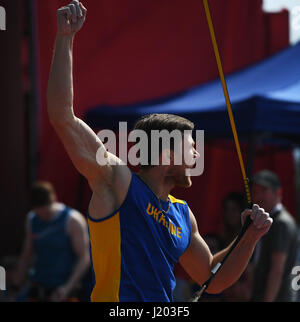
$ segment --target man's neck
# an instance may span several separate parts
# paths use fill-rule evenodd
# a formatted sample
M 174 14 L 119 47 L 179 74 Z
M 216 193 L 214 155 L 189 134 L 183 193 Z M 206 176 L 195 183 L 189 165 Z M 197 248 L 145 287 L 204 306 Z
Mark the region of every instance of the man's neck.
M 271 215 L 281 210 L 283 206 L 282 206 L 281 202 L 278 202 L 273 208 L 271 212 L 270 211 L 270 215 Z
M 167 201 L 168 200 L 168 196 L 170 192 L 174 187 L 175 186 L 173 182 L 172 177 L 166 176 L 165 171 L 161 168 L 156 167 L 149 169 L 145 170 L 141 170 L 139 171 L 138 175 L 147 185 L 152 191 L 159 199 Z
M 65 204 L 54 201 L 51 205 L 51 209 L 48 219 L 47 217 L 47 221 L 51 221 L 54 220 L 63 209 Z

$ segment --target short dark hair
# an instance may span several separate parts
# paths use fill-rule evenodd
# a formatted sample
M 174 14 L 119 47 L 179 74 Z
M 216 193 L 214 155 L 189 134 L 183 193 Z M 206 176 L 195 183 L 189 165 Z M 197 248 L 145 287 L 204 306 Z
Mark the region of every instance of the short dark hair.
M 273 190 L 274 191 L 275 191 L 281 187 L 281 183 L 279 177 L 273 172 L 269 170 L 265 169 L 264 169 L 255 174 L 252 179 L 252 183 L 255 183 L 265 187 Z
M 146 133 L 148 140 L 148 165 L 140 165 L 141 168 L 147 168 L 151 167 L 149 160 L 151 160 L 151 131 L 156 130 L 160 131 L 167 130 L 169 134 L 174 130 L 179 130 L 183 135 L 185 130 L 190 131 L 194 130 L 194 123 L 187 119 L 183 117 L 177 115 L 171 114 L 149 114 L 151 115 L 146 115 L 142 117 L 135 123 L 134 130 L 142 130 Z M 162 143 L 160 139 L 159 146 L 159 153 L 163 152 L 162 151 Z M 174 149 L 174 140 L 171 140 L 170 145 L 170 149 Z
M 49 205 L 55 200 L 56 196 L 55 190 L 53 186 L 50 182 L 42 181 L 37 181 L 32 185 L 30 193 L 30 208 L 33 209 L 39 207 L 47 206 Z
M 234 191 L 228 193 L 225 197 L 223 201 L 223 208 L 224 208 L 227 202 L 230 201 L 231 201 L 238 205 L 239 208 L 241 212 L 244 211 L 247 205 L 247 203 L 245 197 L 242 193 Z

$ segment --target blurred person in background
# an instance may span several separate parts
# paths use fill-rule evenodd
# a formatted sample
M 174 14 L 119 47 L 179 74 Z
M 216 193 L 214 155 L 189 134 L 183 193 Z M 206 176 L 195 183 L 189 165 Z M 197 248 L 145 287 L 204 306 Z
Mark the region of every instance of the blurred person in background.
M 222 232 L 220 238 L 222 248 L 223 247 L 227 247 L 231 242 L 235 238 L 239 232 L 241 228 L 241 222 L 240 213 L 245 210 L 246 206 L 247 206 L 244 197 L 241 193 L 237 192 L 229 192 L 225 197 L 223 201 L 222 208 L 222 220 L 223 218 L 222 227 Z
M 77 298 L 78 284 L 86 272 L 90 264 L 89 251 L 89 241 L 87 225 L 85 218 L 77 211 L 68 207 L 64 204 L 57 201 L 55 190 L 51 184 L 47 182 L 37 182 L 32 186 L 30 203 L 32 209 L 27 216 L 26 229 L 26 235 L 23 250 L 21 255 L 13 278 L 15 291 L 21 288 L 30 271 L 29 285 L 25 293 L 18 300 L 41 301 L 64 301 Z
M 255 267 L 252 300 L 257 301 L 271 302 L 275 301 L 286 302 L 293 301 L 292 278 L 291 271 L 295 264 L 298 245 L 297 240 L 297 226 L 293 217 L 285 208 L 282 204 L 282 187 L 278 176 L 274 173 L 268 170 L 262 170 L 254 175 L 253 179 L 252 194 L 253 202 L 257 203 L 268 212 L 273 219 L 273 223 L 268 234 L 264 237 L 257 246 L 256 254 L 257 260 Z
M 298 244 L 296 260 L 295 267 L 292 271 L 293 278 L 293 280 L 298 285 L 294 286 L 293 290 L 294 298 L 296 302 L 300 302 L 300 291 L 298 288 L 300 284 L 299 283 L 300 262 L 300 229 L 298 226 Z
M 236 192 L 231 192 L 225 196 L 223 203 L 223 230 L 221 236 L 221 247 L 226 247 L 234 238 L 234 236 L 237 236 L 242 227 L 240 217 L 240 213 L 247 208 L 247 204 L 243 194 Z M 246 268 L 237 282 L 233 284 L 230 288 L 224 290 L 223 295 L 224 301 L 229 302 L 248 302 L 251 297 L 251 290 L 253 273 L 253 269 L 252 258 Z

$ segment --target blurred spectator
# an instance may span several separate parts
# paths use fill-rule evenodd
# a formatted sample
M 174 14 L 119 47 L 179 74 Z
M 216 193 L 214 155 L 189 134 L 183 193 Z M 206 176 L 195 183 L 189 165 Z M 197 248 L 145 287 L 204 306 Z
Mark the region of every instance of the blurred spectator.
M 206 243 L 208 246 L 212 254 L 213 255 L 217 253 L 222 250 L 222 245 L 221 240 L 219 236 L 215 234 L 205 234 L 203 238 Z
M 238 192 L 231 192 L 224 198 L 223 205 L 223 211 L 222 215 L 223 221 L 223 228 L 221 236 L 221 247 L 225 248 L 235 239 L 241 228 L 241 213 L 245 210 L 246 206 L 245 200 L 243 195 Z
M 221 248 L 227 247 L 236 237 L 240 231 L 241 227 L 241 214 L 246 208 L 246 202 L 244 197 L 241 193 L 237 192 L 231 192 L 224 198 L 223 205 L 223 230 L 221 236 Z M 253 267 L 252 263 L 249 263 L 248 265 L 237 282 L 227 289 L 223 291 L 223 295 L 224 301 L 229 302 L 246 302 L 250 300 L 251 296 L 252 275 Z
M 89 240 L 86 219 L 77 211 L 68 207 L 62 203 L 57 202 L 56 194 L 52 185 L 47 182 L 38 182 L 33 185 L 31 192 L 31 210 L 28 215 L 26 225 L 26 236 L 22 253 L 19 260 L 14 276 L 14 287 L 16 291 L 21 288 L 30 271 L 29 284 L 25 287 L 24 294 L 19 295 L 19 300 L 40 301 L 64 301 L 77 298 L 78 284 L 87 271 L 90 262 L 89 255 Z
M 300 229 L 298 226 L 298 244 L 297 257 L 295 266 L 297 266 L 296 268 L 296 272 L 297 276 L 293 271 L 293 278 L 296 278 L 297 286 L 299 286 L 299 278 L 300 260 Z M 293 291 L 295 300 L 296 302 L 300 302 L 300 289 L 299 291 L 296 287 Z
M 232 285 L 232 286 L 225 290 L 223 292 L 224 301 L 229 302 L 248 302 L 251 300 L 251 296 L 253 276 L 253 266 L 252 262 L 250 262 L 245 269 L 238 281 Z
M 280 301 L 282 302 L 293 301 L 293 291 L 291 287 L 292 276 L 291 271 L 295 264 L 297 251 L 297 227 L 293 218 L 284 207 L 281 202 L 282 198 L 282 189 L 280 181 L 277 175 L 267 170 L 263 170 L 253 176 L 253 181 L 252 194 L 253 202 L 258 204 L 270 214 L 273 219 L 273 223 L 269 231 L 257 246 L 257 262 L 255 267 L 252 301 Z

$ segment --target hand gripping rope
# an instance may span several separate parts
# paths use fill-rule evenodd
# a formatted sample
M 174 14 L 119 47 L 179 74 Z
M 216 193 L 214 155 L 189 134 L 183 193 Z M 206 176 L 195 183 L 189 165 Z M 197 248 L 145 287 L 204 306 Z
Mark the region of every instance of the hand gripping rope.
M 243 178 L 248 205 L 249 208 L 252 208 L 252 204 L 249 186 L 249 181 L 246 175 L 245 169 L 240 147 L 231 105 L 222 65 L 215 33 L 212 19 L 209 6 L 207 0 L 203 0 L 204 7 L 206 16 L 214 51 L 220 77 L 224 94 L 233 135 L 237 153 Z M 191 302 L 198 302 L 202 294 L 208 287 L 221 268 L 225 262 L 237 245 L 245 233 L 252 222 L 250 216 L 247 217 L 242 228 L 234 242 L 226 255 L 221 262 L 217 263 L 215 267 L 211 270 L 211 275 L 207 281 L 203 284 L 201 288 L 194 296 L 191 300 Z

